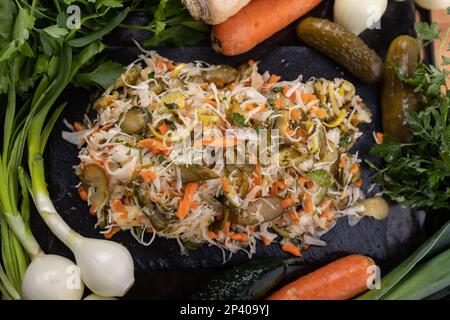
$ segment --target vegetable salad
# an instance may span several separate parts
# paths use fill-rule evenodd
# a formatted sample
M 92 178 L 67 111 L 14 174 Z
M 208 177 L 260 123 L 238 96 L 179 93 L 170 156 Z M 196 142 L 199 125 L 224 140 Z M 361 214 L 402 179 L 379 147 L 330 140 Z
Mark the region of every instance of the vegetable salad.
M 78 145 L 80 163 L 74 168 L 80 179 L 79 194 L 90 206 L 90 213 L 98 218 L 97 225 L 107 239 L 120 230 L 129 230 L 139 242 L 148 245 L 158 236 L 177 240 L 183 253 L 204 243 L 220 247 L 224 253 L 242 250 L 251 255 L 256 251 L 257 239 L 267 246 L 278 242 L 284 251 L 298 257 L 309 245 L 327 245 L 319 238 L 334 226 L 338 218 L 348 216 L 354 221 L 362 217 L 364 195 L 361 190 L 360 159 L 348 151 L 361 135 L 358 124 L 371 122 L 371 114 L 351 83 L 342 79 L 313 79 L 303 82 L 301 76 L 293 81 L 284 81 L 280 76 L 258 72 L 258 63 L 251 60 L 237 68 L 198 62 L 176 64 L 152 51 L 144 51 L 138 61 L 128 67 L 121 77 L 93 103 L 98 115 L 93 119 L 86 116 L 83 123 L 67 124 L 72 131 L 62 133 L 65 139 Z M 187 161 L 183 153 L 188 142 L 192 149 L 213 147 L 216 154 L 236 151 L 242 143 L 239 135 L 230 133 L 230 128 L 258 132 L 265 129 L 278 134 L 279 148 L 275 149 L 270 143 L 266 151 L 279 161 L 269 163 L 262 161 L 257 153 L 245 154 L 245 163 L 212 163 Z M 202 127 L 203 136 L 194 135 L 194 127 Z

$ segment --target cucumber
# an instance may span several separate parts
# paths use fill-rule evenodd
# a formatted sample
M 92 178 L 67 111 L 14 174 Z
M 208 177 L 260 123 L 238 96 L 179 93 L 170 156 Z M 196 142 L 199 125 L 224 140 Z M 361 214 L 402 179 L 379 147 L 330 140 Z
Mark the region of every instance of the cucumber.
M 394 137 L 405 143 L 411 142 L 412 136 L 406 124 L 405 115 L 405 110 L 418 111 L 419 100 L 415 92 L 413 87 L 405 83 L 398 78 L 395 68 L 400 72 L 407 77 L 411 77 L 416 70 L 420 60 L 420 48 L 416 40 L 409 36 L 398 36 L 391 44 L 387 54 L 385 63 L 384 80 L 381 100 L 383 129 L 384 133 Z
M 359 38 L 339 25 L 328 20 L 310 17 L 301 21 L 297 28 L 297 35 L 302 41 L 320 51 L 331 58 L 344 67 L 355 76 L 362 81 L 370 84 L 375 83 L 381 80 L 383 71 L 383 60 Z
M 262 297 L 277 285 L 286 273 L 287 267 L 286 263 L 280 259 L 266 259 L 264 260 L 254 260 L 230 269 L 212 280 L 203 288 L 198 292 L 192 296 L 192 300 L 256 300 Z

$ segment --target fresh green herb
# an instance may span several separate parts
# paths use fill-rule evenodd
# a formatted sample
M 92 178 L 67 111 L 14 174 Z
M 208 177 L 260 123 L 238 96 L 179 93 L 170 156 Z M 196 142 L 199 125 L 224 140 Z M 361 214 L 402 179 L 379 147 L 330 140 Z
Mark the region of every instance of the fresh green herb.
M 351 135 L 349 133 L 345 133 L 345 134 L 341 136 L 340 141 L 338 146 L 341 148 L 345 148 L 346 147 L 351 143 Z
M 116 62 L 110 61 L 105 61 L 96 68 L 90 72 L 82 73 L 78 73 L 74 79 L 74 84 L 80 86 L 86 86 L 97 85 L 106 90 L 115 80 L 119 78 L 124 71 L 124 67 L 120 64 Z
M 244 127 L 245 123 L 245 117 L 240 114 L 236 112 L 235 111 L 232 115 L 232 118 L 233 122 L 237 127 L 242 128 Z
M 435 40 L 439 39 L 440 35 L 439 31 L 439 27 L 437 23 L 433 22 L 432 24 L 429 24 L 425 22 L 417 22 L 415 25 L 415 30 L 417 33 L 417 39 L 422 46 L 426 46 L 430 44 Z
M 152 37 L 144 41 L 143 46 L 148 47 L 163 46 L 168 44 L 176 46 L 181 46 L 192 45 L 200 42 L 207 38 L 209 28 L 201 22 L 194 20 L 180 0 L 163 0 L 159 1 L 147 1 L 144 6 L 149 11 L 154 12 L 152 21 L 147 25 L 132 25 L 122 24 L 121 26 L 125 28 L 140 30 L 147 30 L 153 32 Z
M 333 183 L 326 170 L 322 169 L 318 169 L 320 170 L 314 170 L 307 173 L 306 176 L 308 178 L 315 182 L 319 183 L 321 185 L 326 187 L 330 187 Z

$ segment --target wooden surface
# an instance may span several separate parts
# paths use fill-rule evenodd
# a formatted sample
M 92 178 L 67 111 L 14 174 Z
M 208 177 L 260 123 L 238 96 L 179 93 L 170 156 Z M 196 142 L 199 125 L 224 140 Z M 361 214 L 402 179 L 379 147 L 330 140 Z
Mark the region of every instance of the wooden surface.
M 432 20 L 438 24 L 440 28 L 441 32 L 441 39 L 445 39 L 447 33 L 450 27 L 450 15 L 448 15 L 447 10 L 437 10 L 432 13 Z M 442 62 L 441 56 L 444 55 L 450 58 L 450 50 L 449 52 L 450 37 L 448 37 L 446 43 L 442 46 L 441 41 L 436 41 L 436 47 L 435 45 L 436 51 L 437 61 Z M 440 47 L 442 47 L 442 51 L 439 52 Z M 449 65 L 445 68 L 449 69 Z

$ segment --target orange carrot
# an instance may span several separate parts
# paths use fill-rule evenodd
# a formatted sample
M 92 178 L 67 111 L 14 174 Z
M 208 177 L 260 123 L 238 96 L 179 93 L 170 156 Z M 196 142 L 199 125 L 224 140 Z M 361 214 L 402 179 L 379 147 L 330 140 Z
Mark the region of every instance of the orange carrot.
M 282 190 L 286 188 L 286 184 L 282 181 L 281 180 L 277 182 L 277 184 L 278 188 Z
M 263 236 L 260 236 L 261 240 L 265 246 L 269 246 L 272 242 L 271 240 Z
M 297 109 L 295 109 L 290 112 L 290 119 L 294 121 L 298 121 L 302 119 L 302 117 L 301 112 Z
M 79 132 L 77 131 L 82 131 L 86 129 L 84 125 L 79 122 L 74 122 L 73 126 L 74 130 L 74 131 Z
M 310 94 L 302 92 L 301 95 L 302 100 L 304 104 L 306 104 L 310 102 L 319 99 L 314 94 Z
M 274 84 L 278 83 L 281 79 L 281 77 L 277 75 L 271 75 L 268 81 L 266 82 L 269 84 Z
M 164 135 L 167 133 L 169 127 L 168 126 L 164 121 L 159 127 L 160 128 L 158 128 L 161 134 Z
M 359 180 L 355 181 L 355 186 L 359 188 L 362 186 L 363 182 L 363 180 L 361 179 L 357 179 Z
M 115 234 L 121 230 L 120 227 L 116 226 L 112 227 L 110 231 L 104 234 L 104 238 L 107 239 L 111 239 L 113 236 Z
M 291 255 L 299 257 L 301 254 L 300 248 L 299 248 L 295 245 L 291 243 L 283 243 L 281 249 L 285 252 L 290 253 Z
M 299 221 L 299 219 L 296 213 L 291 211 L 290 212 L 289 210 L 288 215 L 292 222 L 294 222 L 296 225 Z
M 215 100 L 211 99 L 204 99 L 203 102 L 211 105 L 214 107 L 217 107 L 217 104 Z
M 275 99 L 275 108 L 280 109 L 281 109 L 282 105 L 282 103 L 281 99 L 277 99 L 276 101 Z
M 305 200 L 304 209 L 306 213 L 312 214 L 314 210 L 314 205 L 312 199 L 309 197 L 308 196 Z
M 255 62 L 253 59 L 249 59 L 247 63 L 248 63 L 248 65 L 252 66 L 253 64 L 254 66 Z
M 268 297 L 267 300 L 347 300 L 357 296 L 367 290 L 368 280 L 372 274 L 368 268 L 376 264 L 371 258 L 359 255 L 351 255 L 335 261 L 313 272 L 308 274 L 285 286 Z
M 295 199 L 291 198 L 286 198 L 281 201 L 281 207 L 285 209 L 294 205 L 295 205 L 296 202 Z
M 376 140 L 377 144 L 382 144 L 383 142 L 383 137 L 384 139 L 383 133 L 379 132 L 377 132 L 375 136 L 376 136 Z
M 113 211 L 117 212 L 122 216 L 126 217 L 128 214 L 128 212 L 123 203 L 120 199 L 114 199 L 113 201 L 112 199 L 111 207 L 113 210 Z
M 217 239 L 218 236 L 216 232 L 212 231 L 208 231 L 208 237 L 214 240 Z
M 211 36 L 213 47 L 216 51 L 222 54 L 232 56 L 247 52 L 258 44 L 271 36 L 275 33 L 284 28 L 311 10 L 321 2 L 320 0 L 253 0 L 236 14 L 223 23 L 213 26 Z
M 226 179 L 225 177 L 221 179 L 221 183 L 224 191 L 227 192 L 229 192 L 231 190 L 231 186 L 227 178 Z
M 350 168 L 350 171 L 349 172 L 354 175 L 355 174 L 359 172 L 359 168 L 358 164 L 354 163 Z
M 154 171 L 150 170 L 142 170 L 141 173 L 141 175 L 146 183 L 152 182 L 153 181 L 157 178 L 157 174 Z
M 177 213 L 177 217 L 180 219 L 184 219 L 188 214 L 193 201 L 194 201 L 194 195 L 198 188 L 198 183 L 189 183 L 185 186 L 185 190 L 184 195 L 180 203 Z
M 78 189 L 78 192 L 80 197 L 83 201 L 87 201 L 88 199 L 88 194 L 84 187 L 82 186 L 81 185 Z
M 156 154 L 160 154 L 167 155 L 171 152 L 171 148 L 164 144 L 164 143 L 152 138 L 148 138 L 141 140 L 138 142 L 138 146 L 142 148 L 145 148 L 152 152 Z
M 194 144 L 195 147 L 204 146 L 209 146 L 217 148 L 222 148 L 233 147 L 239 144 L 239 142 L 237 138 L 232 136 L 223 136 L 225 137 L 221 137 L 215 138 L 217 137 L 204 138 L 201 140 L 195 141 Z
M 345 168 L 347 162 L 347 158 L 346 156 L 342 156 L 340 159 L 339 164 L 339 168 Z
M 241 242 L 248 242 L 248 236 L 242 233 L 235 233 L 231 234 L 230 238 L 233 240 Z

